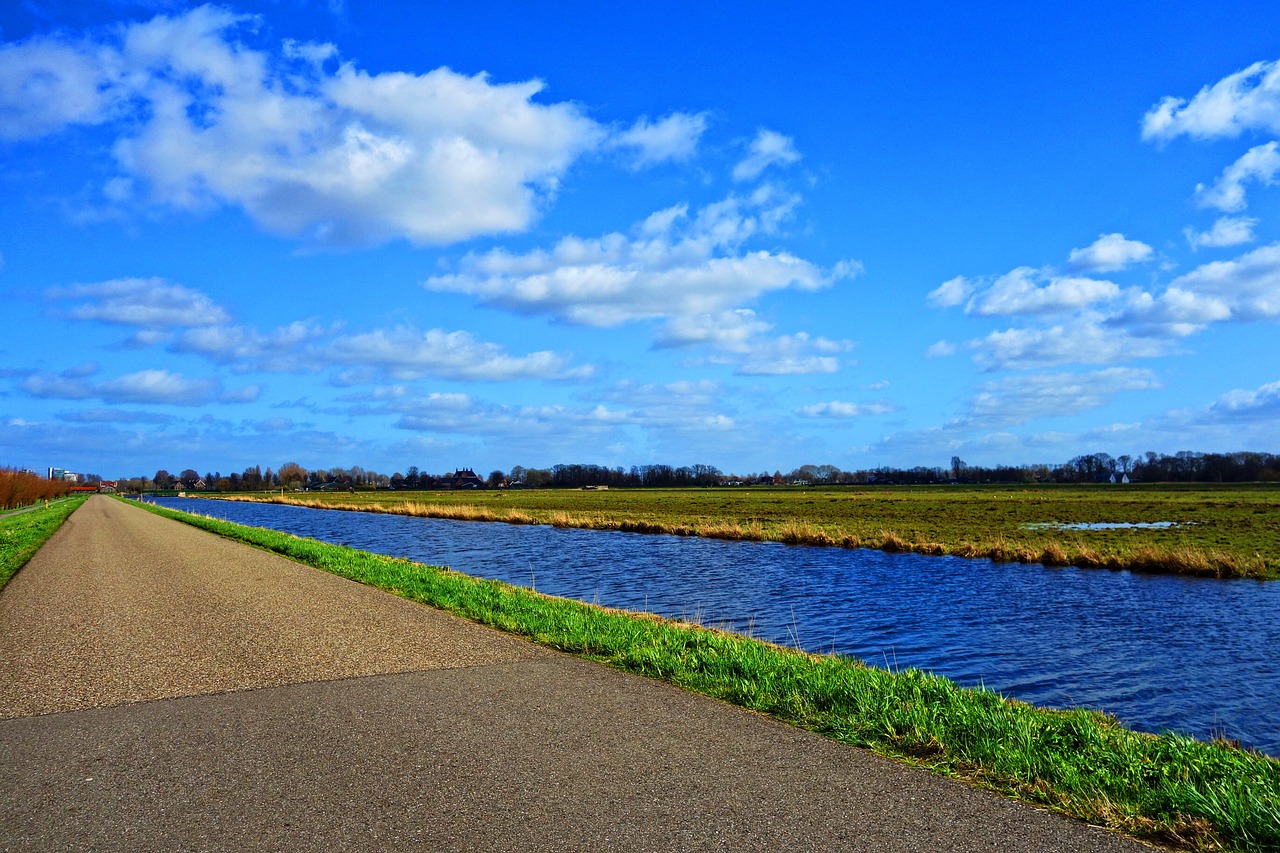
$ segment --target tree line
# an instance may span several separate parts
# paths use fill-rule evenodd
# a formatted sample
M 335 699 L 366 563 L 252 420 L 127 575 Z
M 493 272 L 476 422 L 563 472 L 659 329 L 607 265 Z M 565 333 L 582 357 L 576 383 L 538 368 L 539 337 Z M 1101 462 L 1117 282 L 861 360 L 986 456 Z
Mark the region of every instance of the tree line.
M 71 484 L 63 480 L 52 480 L 32 472 L 5 467 L 0 469 L 0 510 L 16 509 L 67 494 L 70 490 Z
M 558 464 L 548 468 L 513 467 L 510 471 L 494 470 L 469 482 L 468 486 L 495 488 L 687 488 L 756 485 L 913 485 L 951 483 L 1043 483 L 1148 482 L 1280 482 L 1280 455 L 1260 452 L 1202 453 L 1183 451 L 1170 455 L 1149 452 L 1139 455 L 1085 454 L 1057 464 L 975 466 L 953 456 L 948 466 L 880 467 L 847 471 L 833 465 L 806 464 L 788 471 L 726 473 L 709 464 L 678 466 L 655 464 L 625 468 L 586 464 Z M 153 475 L 120 480 L 121 491 L 179 490 L 221 492 L 284 490 L 424 490 L 448 488 L 458 481 L 454 473 L 428 474 L 416 466 L 388 475 L 358 466 L 308 470 L 292 461 L 275 468 L 254 465 L 230 474 L 185 469 L 175 475 L 162 468 Z

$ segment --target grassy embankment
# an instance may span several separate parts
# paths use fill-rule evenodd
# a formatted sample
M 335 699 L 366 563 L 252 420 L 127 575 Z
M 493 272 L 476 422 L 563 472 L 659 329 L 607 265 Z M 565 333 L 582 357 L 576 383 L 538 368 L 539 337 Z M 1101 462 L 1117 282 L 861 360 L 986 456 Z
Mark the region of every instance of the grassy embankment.
M 0 518 L 0 590 L 9 580 L 57 530 L 71 513 L 85 502 L 84 496 L 56 502 L 48 508 L 40 508 Z
M 1098 712 L 1044 710 L 982 690 L 961 688 L 944 678 L 912 670 L 885 672 L 848 657 L 811 654 L 678 621 L 608 609 L 454 572 L 266 530 L 149 506 L 148 510 L 530 639 L 541 644 L 734 703 L 838 740 L 890 756 L 1112 829 L 1184 849 L 1280 850 L 1280 762 L 1221 743 L 1206 743 L 1179 736 L 1135 733 Z
M 1216 486 L 1133 485 L 1129 486 L 987 486 L 792 488 L 579 491 L 571 490 L 406 493 L 400 492 L 316 493 L 230 497 L 328 508 L 480 521 L 494 521 L 814 545 L 853 547 L 1072 566 L 1229 578 L 1280 578 L 1280 486 Z M 1177 522 L 1177 526 L 1161 529 L 1064 530 L 1027 525 L 1095 523 Z

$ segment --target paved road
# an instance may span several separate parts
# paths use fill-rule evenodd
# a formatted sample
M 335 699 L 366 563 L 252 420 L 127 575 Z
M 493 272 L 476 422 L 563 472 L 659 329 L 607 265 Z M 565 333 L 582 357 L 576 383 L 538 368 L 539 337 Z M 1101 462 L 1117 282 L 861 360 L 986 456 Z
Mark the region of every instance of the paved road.
M 91 498 L 0 595 L 0 850 L 87 850 L 599 850 L 1145 850 L 1143 845 L 843 746 L 710 699 L 557 653 L 101 497 Z

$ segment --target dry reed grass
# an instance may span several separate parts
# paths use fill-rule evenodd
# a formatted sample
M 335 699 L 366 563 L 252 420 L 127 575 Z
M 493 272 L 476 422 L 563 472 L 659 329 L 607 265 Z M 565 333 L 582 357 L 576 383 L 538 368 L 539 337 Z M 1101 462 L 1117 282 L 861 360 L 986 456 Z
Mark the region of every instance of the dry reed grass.
M 909 538 L 894 530 L 882 529 L 876 535 L 862 536 L 850 530 L 834 530 L 796 519 L 766 524 L 759 520 L 718 519 L 683 522 L 645 518 L 621 518 L 556 510 L 495 509 L 478 505 L 410 502 L 388 503 L 337 501 L 298 495 L 228 495 L 219 499 L 284 504 L 314 508 L 386 513 L 452 520 L 491 522 L 500 521 L 515 524 L 548 524 L 555 527 L 711 538 L 744 541 L 772 541 L 795 545 L 854 548 L 869 547 L 887 552 L 988 559 L 1001 562 L 1037 563 L 1050 566 L 1069 566 L 1221 578 L 1267 576 L 1267 561 L 1260 555 L 1251 560 L 1230 553 L 1186 547 L 1162 548 L 1146 545 L 1127 551 L 1102 554 L 1079 540 L 1054 541 L 1044 545 L 1008 542 L 999 537 L 983 542 L 964 541 L 952 544 L 929 541 L 918 531 Z

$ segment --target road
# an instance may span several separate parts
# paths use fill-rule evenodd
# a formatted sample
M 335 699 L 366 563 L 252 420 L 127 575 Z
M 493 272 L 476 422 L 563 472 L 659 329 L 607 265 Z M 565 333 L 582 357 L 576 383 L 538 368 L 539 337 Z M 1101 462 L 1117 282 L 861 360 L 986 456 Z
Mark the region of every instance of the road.
M 833 742 L 711 699 L 561 654 L 102 497 L 92 497 L 0 594 L 0 850 L 599 850 L 626 850 L 1135 851 L 1145 845 Z

